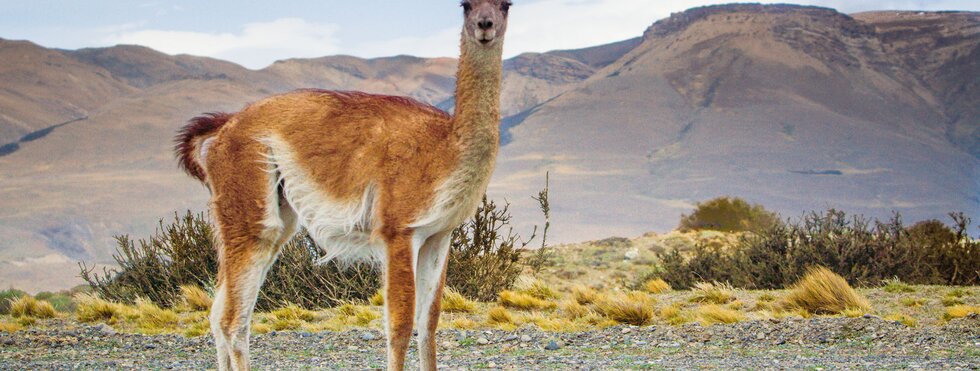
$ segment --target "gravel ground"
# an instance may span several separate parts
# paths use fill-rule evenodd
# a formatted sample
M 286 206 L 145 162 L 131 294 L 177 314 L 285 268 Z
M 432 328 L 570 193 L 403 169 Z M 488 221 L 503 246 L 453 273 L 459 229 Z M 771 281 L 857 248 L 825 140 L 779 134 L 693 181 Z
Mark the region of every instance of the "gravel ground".
M 946 325 L 910 328 L 872 316 L 861 318 L 831 318 L 770 320 L 706 327 L 695 324 L 681 326 L 613 327 L 598 331 L 575 333 L 550 333 L 527 327 L 512 332 L 496 330 L 443 330 L 439 334 L 441 369 L 493 368 L 514 369 L 690 369 L 694 368 L 735 369 L 884 369 L 907 368 L 938 369 L 980 369 L 980 316 L 955 320 Z M 212 345 L 209 337 L 187 338 L 175 335 L 142 335 L 118 333 L 107 325 L 87 326 L 53 319 L 39 328 L 8 334 L 0 333 L 0 369 L 205 369 L 214 367 Z M 371 329 L 338 333 L 277 332 L 252 337 L 252 365 L 261 369 L 378 369 L 384 366 L 384 343 L 382 334 Z

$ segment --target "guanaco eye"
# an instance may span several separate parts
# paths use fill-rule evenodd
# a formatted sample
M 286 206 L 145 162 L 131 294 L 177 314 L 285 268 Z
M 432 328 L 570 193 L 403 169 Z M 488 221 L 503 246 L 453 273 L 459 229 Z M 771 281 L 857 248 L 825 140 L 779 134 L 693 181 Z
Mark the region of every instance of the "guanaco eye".
M 469 13 L 472 9 L 472 5 L 468 2 L 465 1 L 461 3 L 461 7 L 463 8 L 464 12 Z
M 500 8 L 502 12 L 507 13 L 512 5 L 513 4 L 509 1 L 503 1 L 505 2 L 501 3 L 501 8 Z

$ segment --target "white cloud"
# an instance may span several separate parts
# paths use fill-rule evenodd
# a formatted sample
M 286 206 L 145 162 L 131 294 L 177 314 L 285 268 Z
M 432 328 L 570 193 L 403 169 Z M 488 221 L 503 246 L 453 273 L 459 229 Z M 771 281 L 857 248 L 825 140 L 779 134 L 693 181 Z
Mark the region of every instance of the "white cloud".
M 215 33 L 161 30 L 147 30 L 127 31 L 111 34 L 104 39 L 109 44 L 136 44 L 146 46 L 170 54 L 187 54 L 212 57 L 231 60 L 250 68 L 262 68 L 279 59 L 317 57 L 337 53 L 336 25 L 312 23 L 298 18 L 283 18 L 268 22 L 246 24 L 240 33 Z
M 459 43 L 461 30 L 461 26 L 444 29 L 430 35 L 422 36 L 410 36 L 398 37 L 393 39 L 366 43 L 344 51 L 344 53 L 368 58 L 399 55 L 403 54 L 421 57 L 457 57 L 459 53 Z

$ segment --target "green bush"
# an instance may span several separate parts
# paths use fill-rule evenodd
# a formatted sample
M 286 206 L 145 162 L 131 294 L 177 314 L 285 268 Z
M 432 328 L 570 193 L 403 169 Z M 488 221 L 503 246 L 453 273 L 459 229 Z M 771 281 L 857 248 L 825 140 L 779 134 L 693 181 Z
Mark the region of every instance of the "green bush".
M 688 215 L 682 215 L 678 229 L 682 231 L 695 230 L 713 230 L 729 232 L 750 231 L 756 231 L 765 229 L 779 223 L 779 219 L 776 214 L 768 211 L 760 205 L 752 205 L 740 198 L 734 197 L 720 197 L 704 202 L 698 203 L 692 214 Z
M 166 308 L 181 303 L 181 286 L 190 285 L 207 288 L 213 287 L 218 265 L 216 252 L 212 242 L 212 228 L 205 215 L 188 213 L 183 216 L 175 215 L 173 223 L 165 225 L 161 222 L 157 233 L 152 237 L 133 242 L 128 236 L 117 236 L 116 269 L 106 269 L 100 275 L 84 264 L 80 264 L 82 276 L 102 299 L 133 304 L 140 296 Z M 447 275 L 448 286 L 473 299 L 493 299 L 499 290 L 510 288 L 518 276 L 526 270 L 538 270 L 548 257 L 542 236 L 542 248 L 531 254 L 527 248 L 528 243 L 511 232 L 507 206 L 500 208 L 485 198 L 474 216 L 452 234 L 452 243 Z M 381 286 L 380 271 L 376 265 L 367 263 L 344 265 L 334 261 L 323 264 L 317 263 L 324 254 L 306 233 L 301 233 L 283 247 L 277 262 L 269 271 L 256 305 L 259 310 L 271 310 L 290 302 L 308 308 L 332 306 L 342 302 L 368 300 Z M 547 218 L 547 189 L 539 197 Z
M 650 275 L 640 278 L 647 279 L 652 275 L 660 276 L 675 288 L 687 288 L 699 281 L 728 282 L 737 287 L 764 289 L 782 288 L 801 278 L 811 267 L 824 266 L 843 276 L 852 284 L 876 286 L 885 280 L 897 277 L 907 283 L 925 285 L 974 285 L 980 283 L 980 243 L 970 238 L 966 233 L 971 221 L 962 214 L 951 214 L 955 226 L 951 228 L 937 221 L 928 221 L 906 228 L 898 214 L 887 222 L 873 221 L 859 216 L 849 217 L 836 209 L 823 213 L 810 213 L 796 223 L 787 225 L 778 223 L 760 231 L 742 236 L 735 246 L 712 246 L 700 245 L 688 253 L 674 251 L 660 255 L 660 266 Z

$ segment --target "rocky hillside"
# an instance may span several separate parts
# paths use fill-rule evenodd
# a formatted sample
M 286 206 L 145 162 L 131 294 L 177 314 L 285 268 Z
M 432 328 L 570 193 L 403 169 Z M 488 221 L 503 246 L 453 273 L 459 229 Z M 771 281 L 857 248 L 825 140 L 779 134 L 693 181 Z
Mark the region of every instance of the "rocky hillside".
M 539 219 L 530 196 L 542 186 L 546 170 L 552 172 L 553 237 L 570 241 L 671 229 L 694 202 L 721 195 L 740 196 L 794 217 L 804 210 L 834 207 L 883 217 L 897 210 L 913 221 L 960 209 L 980 220 L 980 96 L 979 92 L 980 14 L 879 12 L 848 16 L 829 9 L 791 6 L 736 5 L 693 9 L 657 22 L 636 39 L 586 49 L 522 55 L 505 61 L 503 96 L 505 143 L 490 194 L 514 202 L 515 220 L 529 223 Z M 71 286 L 77 260 L 109 262 L 115 234 L 145 235 L 175 210 L 204 208 L 208 192 L 175 169 L 169 143 L 178 125 L 200 112 L 234 110 L 261 97 L 302 87 L 368 91 L 409 96 L 451 110 L 456 60 L 401 56 L 368 60 L 344 56 L 280 61 L 258 72 L 212 58 L 166 55 L 143 47 L 127 46 L 72 51 L 48 49 L 26 41 L 0 40 L 0 236 L 0 285 L 35 289 Z

